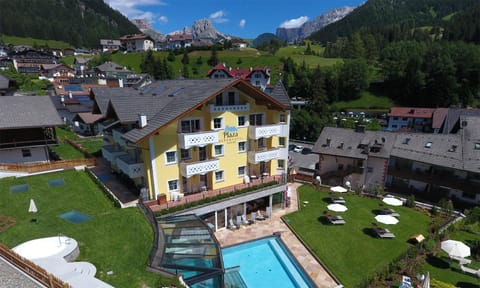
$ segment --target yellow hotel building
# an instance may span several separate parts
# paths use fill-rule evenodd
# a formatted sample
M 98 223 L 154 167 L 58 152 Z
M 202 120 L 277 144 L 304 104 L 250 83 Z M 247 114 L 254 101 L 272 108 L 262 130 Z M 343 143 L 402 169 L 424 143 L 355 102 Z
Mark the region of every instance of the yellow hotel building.
M 112 170 L 127 176 L 138 187 L 145 187 L 143 197 L 147 199 L 157 199 L 174 200 L 185 195 L 210 190 L 223 189 L 265 177 L 276 175 L 285 175 L 287 171 L 289 134 L 290 106 L 289 98 L 282 84 L 278 83 L 269 95 L 241 79 L 200 79 L 198 80 L 175 80 L 157 81 L 143 88 L 94 88 L 91 92 L 94 103 L 94 113 L 102 113 L 106 119 L 101 126 L 107 142 L 102 150 L 104 158 L 110 163 Z

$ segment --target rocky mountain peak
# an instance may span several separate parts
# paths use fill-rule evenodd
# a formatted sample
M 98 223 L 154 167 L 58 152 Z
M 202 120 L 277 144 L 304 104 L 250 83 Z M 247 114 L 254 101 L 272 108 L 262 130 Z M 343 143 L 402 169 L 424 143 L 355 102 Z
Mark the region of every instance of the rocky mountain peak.
M 227 36 L 217 31 L 209 19 L 201 19 L 194 22 L 191 32 L 194 39 L 216 40 L 221 39 L 230 39 Z

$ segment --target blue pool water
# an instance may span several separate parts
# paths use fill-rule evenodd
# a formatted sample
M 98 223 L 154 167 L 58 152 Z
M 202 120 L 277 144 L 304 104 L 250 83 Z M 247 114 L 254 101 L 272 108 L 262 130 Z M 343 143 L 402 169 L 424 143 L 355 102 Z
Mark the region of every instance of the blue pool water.
M 280 287 L 284 288 L 295 287 L 315 287 L 283 244 L 277 237 L 269 237 L 222 249 L 222 255 L 225 268 L 240 266 L 240 273 L 245 283 L 249 288 L 262 287 Z

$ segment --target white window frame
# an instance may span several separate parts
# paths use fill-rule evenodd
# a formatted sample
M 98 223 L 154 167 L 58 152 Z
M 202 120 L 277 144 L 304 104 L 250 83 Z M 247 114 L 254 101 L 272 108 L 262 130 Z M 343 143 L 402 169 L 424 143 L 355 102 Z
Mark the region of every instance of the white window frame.
M 166 165 L 169 165 L 178 163 L 178 158 L 177 151 L 173 150 L 169 150 L 171 151 L 166 151 L 165 154 L 165 161 Z M 174 161 L 170 162 L 168 160 L 168 153 L 174 153 L 175 159 Z
M 181 149 L 180 152 L 180 159 L 181 161 L 185 160 L 189 160 L 193 158 L 192 157 L 191 149 Z M 182 154 L 183 151 L 186 151 L 188 155 L 184 158 Z
M 212 119 L 212 128 L 213 130 L 217 130 L 224 129 L 224 121 L 223 117 L 216 117 Z M 220 128 L 216 128 L 215 125 L 215 120 L 218 119 L 220 120 L 221 127 Z
M 247 141 L 239 141 L 237 145 L 238 154 L 239 153 L 243 153 L 247 152 L 248 148 L 248 146 Z M 244 150 L 241 150 L 240 147 L 240 143 L 244 143 L 245 144 L 244 146 Z
M 216 171 L 215 172 L 215 181 L 216 183 L 225 181 L 225 174 L 224 170 L 218 170 Z M 221 177 L 221 179 L 217 179 L 217 173 L 220 173 Z
M 247 176 L 246 166 L 238 166 L 237 169 L 237 174 L 239 178 L 244 177 L 246 174 Z M 243 174 L 240 174 L 240 169 L 243 168 Z
M 224 149 L 225 149 L 224 144 L 215 144 L 214 147 L 214 156 L 216 157 L 220 156 L 224 156 L 224 152 L 225 154 Z M 217 145 L 219 147 L 221 147 L 221 153 L 219 154 L 218 155 L 216 149 Z
M 180 184 L 179 179 L 170 179 L 172 180 L 167 180 L 167 191 L 170 192 L 175 192 L 180 191 Z M 170 182 L 172 182 L 175 181 L 176 183 L 177 188 L 173 190 L 171 189 L 170 188 Z
M 238 127 L 246 127 L 248 123 L 247 124 L 248 119 L 247 121 L 247 116 L 245 115 L 239 115 L 237 118 L 237 123 Z M 241 116 L 243 119 L 243 125 L 240 124 L 240 120 Z

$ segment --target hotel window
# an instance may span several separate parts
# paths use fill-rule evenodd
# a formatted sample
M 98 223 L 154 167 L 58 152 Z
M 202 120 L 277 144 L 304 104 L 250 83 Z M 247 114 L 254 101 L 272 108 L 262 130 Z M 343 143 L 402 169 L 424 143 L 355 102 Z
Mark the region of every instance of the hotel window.
M 265 148 L 266 146 L 265 139 L 263 138 L 259 138 L 257 142 L 257 147 L 260 148 Z
M 246 116 L 245 116 L 241 115 L 243 116 L 238 116 L 238 126 L 241 127 L 245 126 L 246 124 Z
M 22 152 L 22 156 L 25 157 L 30 157 L 32 156 L 31 151 L 30 149 L 22 149 L 21 152 Z
M 213 128 L 216 129 L 222 129 L 223 127 L 223 118 L 214 118 L 213 121 Z
M 190 150 L 188 149 L 181 149 L 181 160 L 187 160 L 191 159 Z
M 215 174 L 215 181 L 218 182 L 224 181 L 224 171 L 222 170 L 218 171 L 216 171 Z
M 238 167 L 238 177 L 243 177 L 246 173 L 246 166 L 242 166 Z
M 246 152 L 247 148 L 247 146 L 246 141 L 241 141 L 243 142 L 238 142 L 238 152 Z
M 286 138 L 284 137 L 280 137 L 278 138 L 279 142 L 279 146 L 285 147 L 286 145 Z
M 182 120 L 181 123 L 181 133 L 191 133 L 196 132 L 201 130 L 200 120 L 198 119 L 193 119 L 191 120 Z
M 175 151 L 168 151 L 165 153 L 166 163 L 167 164 L 173 164 L 177 162 L 177 152 Z
M 234 91 L 230 91 L 229 93 L 228 91 L 228 105 L 235 105 L 235 93 Z
M 221 94 L 219 95 L 217 95 L 215 99 L 215 105 L 218 106 L 222 106 L 223 104 L 223 95 Z
M 277 164 L 278 168 L 283 168 L 281 169 L 285 168 L 285 160 L 283 159 L 279 159 L 278 161 L 277 159 Z
M 178 191 L 179 189 L 179 180 L 177 179 L 173 180 L 169 180 L 168 183 L 168 187 L 169 191 Z
M 263 123 L 263 114 L 251 114 L 249 118 L 249 125 L 256 126 L 261 126 Z
M 215 156 L 223 156 L 224 154 L 224 146 L 223 144 L 219 144 L 214 146 Z
M 286 123 L 286 115 L 284 114 L 280 114 L 279 117 L 279 122 L 282 123 Z

